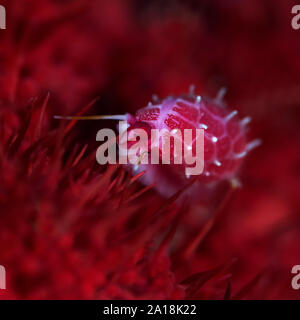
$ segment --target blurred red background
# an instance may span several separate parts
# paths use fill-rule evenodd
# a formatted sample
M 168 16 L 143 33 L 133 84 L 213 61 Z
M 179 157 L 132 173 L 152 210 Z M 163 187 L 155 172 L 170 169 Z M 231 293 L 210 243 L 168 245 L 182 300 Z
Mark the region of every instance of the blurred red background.
M 298 299 L 300 293 L 291 287 L 291 267 L 300 263 L 299 243 L 300 239 L 300 135 L 299 131 L 300 109 L 300 32 L 291 28 L 291 8 L 297 2 L 286 0 L 189 0 L 185 1 L 97 0 L 43 0 L 2 0 L 7 12 L 7 29 L 0 32 L 0 264 L 5 266 L 7 273 L 7 290 L 0 290 L 1 298 L 26 299 L 179 299 Z M 74 114 L 90 104 L 96 96 L 101 98 L 88 108 L 88 114 L 108 114 L 132 112 L 147 105 L 153 94 L 163 97 L 185 93 L 191 84 L 195 84 L 197 92 L 214 97 L 222 86 L 227 88 L 226 102 L 230 108 L 237 109 L 241 116 L 251 116 L 249 138 L 260 138 L 263 144 L 248 156 L 240 173 L 241 188 L 225 194 L 207 208 L 199 208 L 192 204 L 180 205 L 162 198 L 153 189 L 148 190 L 120 167 L 102 168 L 95 163 L 95 135 L 100 126 L 115 126 L 107 122 L 81 122 L 71 128 L 53 119 L 54 114 Z

